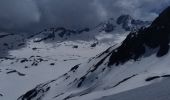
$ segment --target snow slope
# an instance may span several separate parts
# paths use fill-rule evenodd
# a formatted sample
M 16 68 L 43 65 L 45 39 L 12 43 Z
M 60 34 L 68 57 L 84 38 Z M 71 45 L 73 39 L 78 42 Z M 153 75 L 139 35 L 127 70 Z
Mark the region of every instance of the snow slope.
M 27 42 L 25 47 L 17 50 L 13 50 L 9 52 L 9 56 L 0 58 L 0 93 L 4 96 L 0 96 L 0 100 L 13 100 L 17 98 L 22 94 L 27 91 L 31 89 L 38 84 L 39 84 L 45 81 L 51 80 L 55 78 L 60 76 L 66 72 L 73 66 L 79 63 L 83 63 L 84 62 L 90 58 L 103 51 L 111 45 L 104 44 L 100 44 L 95 47 L 91 47 L 91 44 L 95 43 L 93 41 L 89 42 L 81 41 L 67 41 L 60 43 L 46 43 L 42 42 L 38 43 L 34 43 L 33 40 L 31 40 Z M 79 46 L 76 49 L 75 46 Z
M 146 86 L 132 90 L 118 94 L 109 96 L 103 97 L 97 100 L 169 100 L 170 98 L 169 93 L 170 95 L 170 79 L 166 79 L 157 83 L 151 84 L 153 85 Z
M 170 56 L 169 50 L 170 32 L 170 19 L 169 21 L 170 13 L 170 7 L 163 11 L 160 15 L 148 28 L 142 28 L 135 32 L 131 32 L 122 43 L 117 44 L 109 48 L 105 51 L 98 55 L 90 59 L 86 62 L 81 64 L 76 65 L 70 69 L 70 71 L 59 77 L 50 81 L 37 85 L 35 88 L 29 91 L 17 99 L 20 100 L 88 100 L 100 99 L 102 97 L 120 93 L 126 91 L 155 83 L 162 79 L 169 78 L 170 76 L 169 60 Z
M 36 87 L 36 91 L 48 89 L 46 88 L 50 87 L 50 91 L 46 91 L 39 94 L 35 100 L 42 96 L 43 97 L 42 100 L 62 100 L 67 98 L 70 100 L 92 100 L 97 99 L 101 97 L 116 94 L 125 91 L 129 90 L 154 83 L 162 79 L 162 77 L 154 80 L 149 81 L 145 81 L 150 77 L 159 76 L 170 75 L 170 68 L 167 66 L 170 64 L 169 61 L 170 56 L 168 53 L 168 55 L 162 58 L 157 58 L 155 54 L 149 57 L 144 58 L 140 61 L 134 62 L 135 61 L 130 61 L 125 64 L 118 67 L 114 66 L 113 65 L 110 69 L 108 66 L 108 68 L 103 65 L 95 72 L 91 74 L 87 75 L 87 79 L 86 80 L 82 82 L 81 86 L 79 86 L 81 81 L 82 77 L 88 73 L 85 72 L 89 72 L 90 69 L 91 73 L 93 69 L 92 64 L 97 64 L 92 61 L 87 66 L 86 64 L 79 67 L 79 69 L 75 71 L 71 71 L 60 78 L 54 81 L 48 82 L 40 85 Z M 90 67 L 86 67 L 90 65 L 92 65 Z M 98 60 L 103 58 L 103 57 L 98 59 Z M 44 98 L 43 95 L 44 95 L 46 96 Z M 105 70 L 103 69 L 106 68 Z

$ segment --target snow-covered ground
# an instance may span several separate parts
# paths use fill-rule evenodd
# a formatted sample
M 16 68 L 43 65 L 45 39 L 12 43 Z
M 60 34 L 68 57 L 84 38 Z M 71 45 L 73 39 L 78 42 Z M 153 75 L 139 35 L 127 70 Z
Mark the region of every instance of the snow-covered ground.
M 0 93 L 4 96 L 0 96 L 0 100 L 15 100 L 24 93 L 33 88 L 38 84 L 42 83 L 46 81 L 51 80 L 65 73 L 69 70 L 74 66 L 78 64 L 83 63 L 89 59 L 89 58 L 94 56 L 108 48 L 111 45 L 107 44 L 99 44 L 95 46 L 97 47 L 91 47 L 91 46 L 94 42 L 77 41 L 73 42 L 74 41 L 69 41 L 58 43 L 43 43 L 45 42 L 34 43 L 31 39 L 28 43 L 27 41 L 26 47 L 17 50 L 13 50 L 9 52 L 9 54 L 8 58 L 12 58 L 11 59 L 7 59 L 1 58 L 0 61 Z
M 128 91 L 118 94 L 114 95 L 106 96 L 99 99 L 97 100 L 169 100 L 170 98 L 170 79 L 165 79 L 165 80 L 155 83 L 151 85 L 142 87 Z
M 121 42 L 125 37 L 125 35 L 114 35 L 118 38 L 114 42 L 115 46 L 111 47 L 108 52 L 101 53 L 113 44 L 105 43 L 100 43 L 93 47 L 90 46 L 96 42 L 94 41 L 75 41 L 55 42 L 51 43 L 45 42 L 33 42 L 33 40 L 29 40 L 26 44 L 26 46 L 20 49 L 10 51 L 8 58 L 0 58 L 0 95 L 1 93 L 0 100 L 15 100 L 23 94 L 30 90 L 39 84 L 43 83 L 47 81 L 55 79 L 60 76 L 62 77 L 48 84 L 51 89 L 43 100 L 60 100 L 69 97 L 68 100 L 91 100 L 98 99 L 123 92 L 131 90 L 137 88 L 152 84 L 166 78 L 170 75 L 170 68 L 168 67 L 169 63 L 170 54 L 160 58 L 157 58 L 155 54 L 148 56 L 149 52 L 153 52 L 157 50 L 157 49 L 152 50 L 148 48 L 148 54 L 146 54 L 138 61 L 129 61 L 123 65 L 118 66 L 113 66 L 110 68 L 106 66 L 109 56 L 107 56 L 112 50 L 119 46 Z M 73 81 L 76 79 L 81 79 L 85 74 L 87 79 L 87 80 L 80 85 L 83 85 L 79 88 L 76 87 L 80 80 Z M 104 57 L 105 59 L 100 65 L 100 67 L 93 72 L 93 66 L 97 65 Z M 77 64 L 81 64 L 78 70 L 75 69 L 75 72 L 69 72 L 70 69 Z M 148 79 L 148 78 L 157 77 L 149 81 L 145 81 Z M 66 76 L 61 76 L 61 75 L 69 71 Z M 92 73 L 87 74 L 90 70 Z M 67 85 L 70 84 L 70 86 Z
M 170 53 L 163 57 L 157 58 L 155 53 L 153 53 L 159 49 L 151 49 L 147 48 L 147 51 L 144 56 L 137 61 L 131 60 L 122 65 L 116 66 L 107 67 L 108 60 L 110 56 L 111 51 L 121 45 L 121 41 L 126 37 L 126 34 L 114 34 L 115 41 L 111 44 L 107 42 L 99 43 L 93 47 L 92 45 L 97 41 L 78 41 L 52 42 L 33 42 L 34 40 L 30 39 L 25 46 L 19 49 L 15 50 L 11 50 L 6 58 L 0 58 L 0 100 L 15 100 L 23 94 L 32 89 L 39 84 L 44 85 L 41 83 L 48 82 L 47 87 L 50 87 L 50 90 L 42 100 L 60 100 L 64 99 L 75 100 L 93 100 L 98 99 L 105 100 L 112 98 L 112 96 L 117 99 L 117 94 L 123 95 L 122 92 L 128 91 L 137 88 L 156 83 L 163 79 L 170 77 L 170 68 L 168 67 L 169 63 Z M 79 68 L 70 70 L 75 65 L 79 65 Z M 86 81 L 80 79 L 85 76 L 86 77 Z M 41 87 L 40 85 L 40 89 L 46 89 L 46 87 Z M 54 80 L 50 83 L 49 80 Z M 114 45 L 113 47 L 109 48 L 112 45 Z M 102 59 L 105 59 L 101 63 Z M 63 76 L 64 73 L 68 73 Z M 39 95 L 45 95 L 40 93 Z M 104 51 L 104 53 L 100 53 Z M 107 50 L 105 49 L 110 48 Z M 60 77 L 57 79 L 55 78 Z M 124 98 L 121 99 L 124 100 Z
M 78 70 L 73 73 L 71 72 L 66 75 L 58 80 L 55 81 L 48 84 L 47 87 L 49 86 L 51 88 L 50 90 L 43 99 L 44 100 L 61 100 L 65 98 L 69 99 L 70 100 L 92 100 L 99 99 L 99 98 L 111 95 L 116 94 L 133 89 L 148 85 L 159 81 L 166 78 L 170 75 L 170 68 L 167 66 L 170 64 L 169 60 L 170 56 L 170 54 L 167 55 L 161 58 L 157 58 L 155 54 L 152 55 L 152 56 L 141 58 L 143 60 L 135 62 L 134 61 L 130 61 L 125 64 L 118 67 L 112 65 L 112 69 L 107 68 L 103 65 L 93 73 L 91 73 L 86 77 L 87 79 L 86 81 L 82 83 L 82 87 L 78 88 L 75 86 L 79 81 L 72 82 L 76 79 L 81 79 L 82 76 L 87 73 L 90 67 L 91 70 L 91 64 L 94 64 L 98 62 L 94 62 L 92 61 L 97 61 L 98 57 L 97 59 L 91 61 L 91 63 L 84 64 L 80 66 Z M 158 76 L 158 78 L 153 79 L 149 81 L 146 80 L 149 78 L 156 77 L 154 76 Z M 102 68 L 106 68 L 104 72 L 102 72 Z M 64 79 L 69 76 L 71 76 L 67 79 Z M 43 87 L 45 89 L 46 87 L 47 86 Z M 103 64 L 106 63 L 105 61 Z M 104 58 L 102 57 L 103 58 L 99 58 L 100 59 Z M 54 85 L 57 84 L 59 85 Z
M 136 62 L 130 61 L 123 65 L 116 68 L 112 69 L 107 76 L 101 77 L 103 78 L 100 77 L 95 85 L 96 87 L 87 94 L 86 94 L 85 90 L 87 90 L 88 85 L 84 91 L 85 93 L 84 95 L 80 95 L 84 93 L 80 93 L 83 91 L 77 93 L 77 91 L 69 94 L 78 94 L 72 97 L 74 98 L 68 99 L 71 100 L 95 100 L 101 98 L 100 100 L 106 100 L 102 98 L 102 97 L 106 97 L 111 95 L 115 96 L 112 94 L 119 94 L 120 92 L 120 97 L 122 96 L 121 93 L 122 92 L 128 91 L 133 89 L 141 87 L 155 83 L 159 82 L 167 78 L 170 78 L 170 70 L 169 66 L 170 62 L 169 63 L 170 55 L 169 53 L 168 55 L 162 58 L 157 58 L 156 55 L 153 55 L 149 57 L 143 58 L 142 57 L 142 61 L 138 61 Z M 158 90 L 161 88 L 157 88 L 157 91 L 149 89 L 151 90 L 149 91 L 155 93 L 154 96 L 157 93 L 162 92 Z M 131 99 L 126 99 L 129 97 L 127 94 L 126 96 L 127 98 L 122 97 L 122 99 L 119 99 L 118 97 L 118 100 L 133 100 Z M 138 97 L 138 94 L 133 92 L 134 94 L 129 95 L 133 95 L 133 96 L 129 98 Z M 167 97 L 168 96 L 167 94 L 169 93 L 160 93 L 161 95 L 166 94 L 165 96 Z M 140 99 L 143 100 L 156 100 L 158 99 Z M 166 92 L 168 89 L 163 88 L 163 92 L 164 90 Z M 105 99 L 108 100 L 115 100 L 110 97 L 110 99 Z M 151 80 L 147 81 L 146 80 L 148 79 L 151 78 Z M 150 96 L 155 98 L 157 98 L 152 95 Z M 117 100 L 117 95 L 114 99 Z M 139 90 L 141 94 L 143 92 Z M 161 97 L 159 94 L 158 97 L 162 98 Z M 159 99 L 161 100 L 165 100 L 166 99 Z M 152 86 L 153 85 L 149 86 L 152 87 Z M 136 98 L 132 99 L 134 100 Z M 89 87 L 88 90 L 90 87 L 89 85 Z M 140 95 L 143 96 L 145 95 Z M 147 98 L 147 94 L 146 97 Z

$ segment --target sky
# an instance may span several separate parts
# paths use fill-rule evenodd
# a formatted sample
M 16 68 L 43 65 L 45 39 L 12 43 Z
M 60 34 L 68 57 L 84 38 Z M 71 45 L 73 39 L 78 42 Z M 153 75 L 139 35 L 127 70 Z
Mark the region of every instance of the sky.
M 76 28 L 90 27 L 96 25 L 101 22 L 111 17 L 116 18 L 122 14 L 128 14 L 132 16 L 137 19 L 148 20 L 154 20 L 163 9 L 170 5 L 170 0 L 0 0 L 0 31 L 15 32 L 32 32 L 41 30 L 45 28 L 62 26 L 64 27 L 78 29 Z

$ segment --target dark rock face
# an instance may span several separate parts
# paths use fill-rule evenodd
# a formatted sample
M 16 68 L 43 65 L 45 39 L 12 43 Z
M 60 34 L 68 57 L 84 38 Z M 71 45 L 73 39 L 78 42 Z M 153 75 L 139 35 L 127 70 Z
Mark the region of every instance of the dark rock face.
M 160 78 L 169 78 L 170 76 L 170 75 L 164 75 L 160 76 L 157 76 L 149 77 L 146 79 L 144 80 L 148 82 L 149 81 L 150 81 Z
M 49 91 L 50 89 L 50 87 L 46 86 L 45 85 L 47 84 L 43 85 L 46 87 L 42 89 L 37 87 L 38 88 L 33 89 L 29 91 L 25 94 L 17 99 L 18 100 L 31 100 L 35 98 L 36 96 L 36 99 L 34 100 L 41 100 L 45 93 Z M 43 95 L 39 96 L 38 95 L 39 93 Z
M 109 66 L 114 64 L 117 65 L 121 64 L 129 60 L 129 59 L 133 59 L 136 60 L 140 57 L 145 53 L 145 46 L 146 46 L 153 49 L 158 48 L 159 48 L 158 52 L 157 53 L 157 57 L 161 57 L 168 53 L 169 49 L 170 25 L 170 8 L 169 6 L 166 10 L 161 13 L 159 17 L 155 19 L 155 20 L 151 25 L 150 27 L 146 28 L 142 28 L 136 32 L 131 32 L 123 42 L 122 45 L 115 50 L 113 51 L 108 64 Z

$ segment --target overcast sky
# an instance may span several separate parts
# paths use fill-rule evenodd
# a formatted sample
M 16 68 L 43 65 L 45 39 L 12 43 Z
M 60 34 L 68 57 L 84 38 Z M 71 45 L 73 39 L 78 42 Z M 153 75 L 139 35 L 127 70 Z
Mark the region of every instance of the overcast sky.
M 0 31 L 11 31 L 20 32 L 37 31 L 47 27 L 58 26 L 62 26 L 70 28 L 76 28 L 96 25 L 98 23 L 111 17 L 115 17 L 115 18 L 121 14 L 129 14 L 136 18 L 144 20 L 152 20 L 165 8 L 170 5 L 170 0 L 0 0 Z

